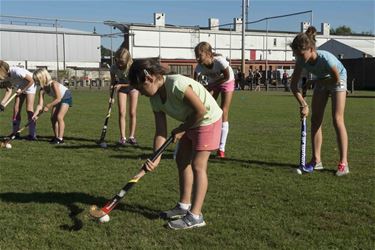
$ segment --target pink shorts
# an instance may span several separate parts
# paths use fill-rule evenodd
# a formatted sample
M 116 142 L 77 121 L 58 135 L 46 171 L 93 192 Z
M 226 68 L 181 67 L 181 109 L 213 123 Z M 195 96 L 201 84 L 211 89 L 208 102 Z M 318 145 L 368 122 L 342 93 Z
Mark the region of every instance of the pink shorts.
M 235 81 L 234 79 L 232 80 L 228 80 L 228 81 L 223 83 L 219 85 L 217 85 L 213 84 L 212 87 L 210 83 L 207 87 L 208 92 L 209 91 L 220 92 L 233 92 L 235 88 Z
M 187 130 L 186 132 L 180 140 L 179 142 L 182 146 L 182 143 L 191 143 L 193 150 L 198 151 L 213 151 L 219 148 L 220 139 L 221 135 L 222 119 L 220 118 L 219 120 L 212 124 L 191 129 Z

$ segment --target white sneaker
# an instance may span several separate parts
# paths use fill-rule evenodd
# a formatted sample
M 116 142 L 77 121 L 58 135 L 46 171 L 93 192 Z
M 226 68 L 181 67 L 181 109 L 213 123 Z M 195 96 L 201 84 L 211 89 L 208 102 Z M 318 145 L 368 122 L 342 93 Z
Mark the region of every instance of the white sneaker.
M 340 176 L 347 175 L 349 172 L 349 168 L 348 164 L 345 164 L 340 162 L 338 165 L 337 169 L 336 176 Z
M 320 163 L 315 163 L 314 170 L 323 170 L 324 168 L 322 162 L 318 162 Z

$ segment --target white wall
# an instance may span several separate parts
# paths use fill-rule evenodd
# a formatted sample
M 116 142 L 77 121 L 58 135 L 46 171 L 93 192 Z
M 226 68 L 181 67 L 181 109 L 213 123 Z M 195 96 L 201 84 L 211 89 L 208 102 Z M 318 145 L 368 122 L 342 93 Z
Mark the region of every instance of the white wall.
M 241 32 L 218 30 L 220 31 L 208 30 L 204 29 L 198 30 L 196 29 L 142 26 L 130 26 L 130 33 L 134 34 L 130 44 L 130 49 L 134 58 L 158 57 L 168 59 L 195 59 L 194 48 L 200 41 L 205 41 L 210 43 L 217 53 L 222 54 L 230 59 L 241 59 L 242 36 Z M 256 60 L 265 60 L 290 61 L 294 60 L 293 54 L 289 45 L 293 40 L 297 33 L 285 32 L 254 32 L 246 32 L 245 41 L 245 59 L 250 59 L 250 50 L 256 50 Z M 317 47 L 331 39 L 338 37 L 342 39 L 354 40 L 360 42 L 365 40 L 374 42 L 375 37 L 343 36 L 327 36 L 317 35 Z M 276 38 L 276 46 L 274 43 Z
M 23 26 L 23 30 L 0 30 L 0 58 L 6 61 L 18 64 L 19 61 L 23 66 L 27 60 L 27 67 L 31 69 L 37 66 L 46 66 L 51 70 L 55 70 L 57 62 L 56 43 L 56 34 L 49 32 L 27 31 Z M 58 46 L 58 51 L 59 69 L 63 68 L 64 61 L 67 66 L 84 67 L 99 67 L 99 63 L 101 59 L 100 47 L 101 43 L 100 36 L 87 35 L 83 34 L 73 34 L 59 33 L 57 42 Z

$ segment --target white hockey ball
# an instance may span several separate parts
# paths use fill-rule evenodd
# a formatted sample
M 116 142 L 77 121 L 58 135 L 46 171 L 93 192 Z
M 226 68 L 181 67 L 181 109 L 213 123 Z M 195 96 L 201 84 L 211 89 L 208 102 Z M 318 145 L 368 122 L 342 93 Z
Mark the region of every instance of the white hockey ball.
M 297 174 L 302 175 L 302 172 L 300 168 L 297 168 L 296 171 Z
M 105 223 L 110 221 L 110 218 L 108 214 L 105 215 L 99 218 L 99 222 L 101 223 Z

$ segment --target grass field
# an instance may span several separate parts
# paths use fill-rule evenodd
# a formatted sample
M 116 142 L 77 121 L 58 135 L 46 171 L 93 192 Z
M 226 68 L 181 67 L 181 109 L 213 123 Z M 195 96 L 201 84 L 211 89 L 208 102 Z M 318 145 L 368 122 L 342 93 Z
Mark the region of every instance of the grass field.
M 41 116 L 38 122 L 39 142 L 14 141 L 12 150 L 0 149 L 0 249 L 123 249 L 127 248 L 148 249 L 152 248 L 225 249 L 375 249 L 375 92 L 356 92 L 347 99 L 346 122 L 350 141 L 349 158 L 351 174 L 340 178 L 334 176 L 338 159 L 338 154 L 330 109 L 326 110 L 324 125 L 323 162 L 326 169 L 309 175 L 299 176 L 293 172 L 299 161 L 299 133 L 298 105 L 290 93 L 272 92 L 235 92 L 230 115 L 230 129 L 225 160 L 212 159 L 209 163 L 209 188 L 203 210 L 207 226 L 203 228 L 184 231 L 172 231 L 164 227 L 166 222 L 158 218 L 158 213 L 175 205 L 178 198 L 178 184 L 176 167 L 172 158 L 173 146 L 166 152 L 157 170 L 145 176 L 131 191 L 111 214 L 111 219 L 109 223 L 99 225 L 87 216 L 90 204 L 102 205 L 110 198 L 136 173 L 146 158 L 151 154 L 154 129 L 153 117 L 147 98 L 141 97 L 139 101 L 137 137 L 140 147 L 114 147 L 118 138 L 117 107 L 111 118 L 107 139 L 111 146 L 107 149 L 100 149 L 95 143 L 100 134 L 107 108 L 108 91 L 74 91 L 74 107 L 66 114 L 66 145 L 52 146 L 48 142 L 52 135 L 49 123 L 49 114 Z M 11 107 L 0 115 L 0 136 L 10 134 Z M 176 122 L 169 120 L 169 131 L 176 126 Z M 308 158 L 311 152 L 310 141 L 308 137 Z

